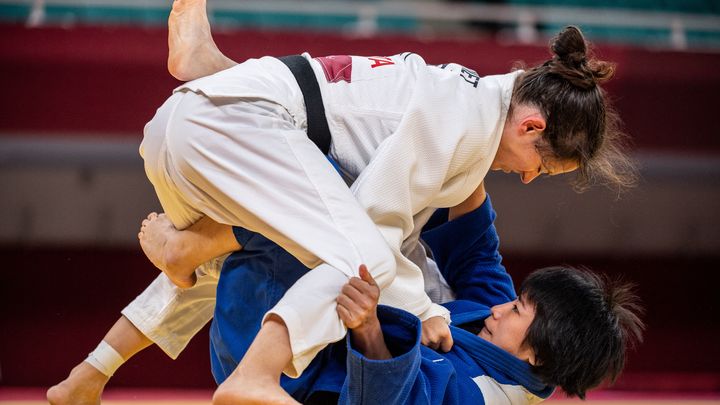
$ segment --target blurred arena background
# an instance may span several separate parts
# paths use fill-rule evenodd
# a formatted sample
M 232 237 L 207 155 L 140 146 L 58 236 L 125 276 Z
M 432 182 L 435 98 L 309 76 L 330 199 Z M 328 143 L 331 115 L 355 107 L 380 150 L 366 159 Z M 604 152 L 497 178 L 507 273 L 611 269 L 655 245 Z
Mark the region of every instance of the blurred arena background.
M 534 268 L 555 264 L 583 265 L 637 282 L 647 310 L 646 342 L 629 355 L 626 371 L 615 386 L 590 399 L 639 398 L 648 403 L 674 403 L 688 397 L 718 404 L 720 387 L 720 0 L 552 0 L 424 1 L 210 0 L 209 8 L 217 45 L 234 59 L 294 53 L 388 55 L 404 51 L 418 52 L 430 63 L 458 62 L 483 74 L 506 73 L 517 60 L 533 63 L 546 58 L 548 38 L 565 24 L 578 24 L 595 44 L 598 56 L 618 63 L 617 77 L 607 86 L 633 140 L 642 175 L 640 187 L 620 196 L 599 186 L 577 196 L 561 178 L 543 179 L 525 187 L 513 176 L 493 174 L 486 181 L 496 207 L 505 263 L 517 284 Z M 144 257 L 135 238 L 142 218 L 160 207 L 144 174 L 138 151 L 143 126 L 178 83 L 166 73 L 166 23 L 170 0 L 0 0 L 0 266 L 0 402 L 43 396 L 32 387 L 46 387 L 62 380 L 73 366 L 84 358 L 118 317 L 119 311 L 155 277 L 157 272 Z M 152 347 L 121 368 L 109 385 L 110 390 L 148 388 L 210 390 L 215 386 L 209 371 L 207 330 L 203 330 L 176 362 Z

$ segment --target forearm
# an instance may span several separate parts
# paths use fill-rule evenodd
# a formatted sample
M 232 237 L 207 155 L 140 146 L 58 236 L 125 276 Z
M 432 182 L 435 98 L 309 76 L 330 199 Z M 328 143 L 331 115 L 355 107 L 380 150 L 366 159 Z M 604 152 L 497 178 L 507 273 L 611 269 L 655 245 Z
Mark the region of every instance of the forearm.
M 369 358 L 359 351 L 353 334 L 349 340 L 347 359 L 347 372 L 346 387 L 342 390 L 347 394 L 340 398 L 339 404 L 396 404 L 441 403 L 443 398 L 430 402 L 413 393 L 419 388 L 422 394 L 428 394 L 430 387 L 419 380 L 428 380 L 422 373 L 421 368 L 423 362 L 420 340 L 420 323 L 417 317 L 393 307 L 379 306 L 377 312 L 379 322 L 385 327 L 384 338 L 392 345 L 395 357 L 379 360 Z
M 373 360 L 386 360 L 392 358 L 392 356 L 385 342 L 381 327 L 377 317 L 373 323 L 352 330 L 351 335 L 352 343 L 355 348 L 366 357 Z
M 484 202 L 486 198 L 486 192 L 484 188 L 484 183 L 481 183 L 477 189 L 464 201 L 460 204 L 456 206 L 449 209 L 448 220 L 450 221 L 455 219 L 461 216 L 471 212 L 480 207 Z
M 489 306 L 508 301 L 515 297 L 512 281 L 501 262 L 502 259 L 498 251 L 499 239 L 493 223 L 495 215 L 488 195 L 480 207 L 453 220 L 422 234 L 423 239 L 431 248 L 443 276 L 456 294 L 457 299 L 468 299 L 484 303 Z

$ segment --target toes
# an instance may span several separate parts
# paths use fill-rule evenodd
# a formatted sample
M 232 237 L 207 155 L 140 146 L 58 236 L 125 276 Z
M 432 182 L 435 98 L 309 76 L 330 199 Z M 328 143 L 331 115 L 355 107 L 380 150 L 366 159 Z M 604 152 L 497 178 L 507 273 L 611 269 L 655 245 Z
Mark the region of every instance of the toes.
M 157 218 L 158 214 L 156 212 L 152 212 L 147 216 L 147 220 L 152 220 L 156 218 Z

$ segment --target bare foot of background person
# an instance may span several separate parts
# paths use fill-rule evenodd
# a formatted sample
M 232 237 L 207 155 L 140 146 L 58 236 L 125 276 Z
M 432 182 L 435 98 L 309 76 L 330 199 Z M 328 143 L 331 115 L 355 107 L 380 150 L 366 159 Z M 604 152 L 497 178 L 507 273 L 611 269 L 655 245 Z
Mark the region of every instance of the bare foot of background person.
M 159 269 L 164 272 L 173 283 L 182 288 L 188 288 L 193 286 L 196 281 L 196 276 L 193 267 L 186 267 L 174 260 L 173 240 L 178 232 L 166 215 L 162 214 L 151 213 L 142 223 L 138 238 L 143 251 L 149 260 Z
M 82 362 L 70 371 L 70 375 L 63 381 L 49 389 L 46 394 L 47 399 L 51 405 L 99 405 L 101 396 L 106 383 L 110 379 L 88 363 Z
M 169 32 L 168 37 L 169 54 L 168 59 L 168 70 L 177 80 L 188 81 L 203 77 L 235 65 L 233 61 L 224 56 L 217 47 L 212 37 L 206 7 L 206 0 L 174 0 L 168 23 Z

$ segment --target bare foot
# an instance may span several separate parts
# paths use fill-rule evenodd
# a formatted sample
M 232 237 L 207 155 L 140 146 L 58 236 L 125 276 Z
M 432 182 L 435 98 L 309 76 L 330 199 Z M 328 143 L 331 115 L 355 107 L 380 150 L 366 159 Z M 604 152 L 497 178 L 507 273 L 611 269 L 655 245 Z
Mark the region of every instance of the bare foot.
M 169 54 L 168 59 L 168 70 L 177 80 L 188 81 L 203 77 L 234 66 L 234 62 L 223 55 L 217 47 L 212 37 L 206 9 L 206 0 L 174 0 L 168 23 L 169 32 L 168 37 Z
M 273 380 L 263 381 L 253 376 L 252 377 L 243 375 L 241 371 L 237 370 L 225 381 L 221 384 L 215 392 L 212 403 L 214 405 L 234 405 L 238 404 L 245 405 L 299 405 L 300 403 L 296 401 L 285 391 L 280 386 L 278 382 Z
M 70 375 L 63 381 L 49 389 L 46 394 L 47 399 L 51 405 L 99 405 L 101 396 L 106 383 L 110 379 L 88 363 L 82 362 L 70 371 Z
M 177 259 L 177 253 L 175 248 L 174 239 L 178 236 L 179 232 L 165 214 L 158 214 L 153 212 L 148 215 L 147 219 L 142 221 L 140 232 L 138 234 L 138 238 L 143 251 L 151 262 L 159 269 L 164 272 L 173 283 L 182 288 L 188 288 L 193 286 L 196 281 L 196 276 L 194 270 L 194 266 L 184 266 L 183 261 Z

